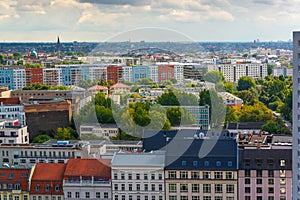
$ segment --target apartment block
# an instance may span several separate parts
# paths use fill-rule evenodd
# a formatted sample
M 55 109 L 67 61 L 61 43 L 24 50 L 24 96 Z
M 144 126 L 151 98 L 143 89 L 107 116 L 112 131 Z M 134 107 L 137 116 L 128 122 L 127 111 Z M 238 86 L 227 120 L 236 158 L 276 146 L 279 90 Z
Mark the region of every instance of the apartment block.
M 165 156 L 163 152 L 139 153 L 121 153 L 123 152 L 115 154 L 112 160 L 111 166 L 112 180 L 112 194 L 113 200 L 129 199 L 134 200 L 142 199 L 155 200 L 165 200 L 164 171 L 164 164 Z
M 15 90 L 24 88 L 26 85 L 26 76 L 25 69 L 13 69 L 13 89 L 15 89 Z
M 18 125 L 23 126 L 27 125 L 26 124 L 26 119 L 24 110 L 24 106 L 23 105 L 13 104 L 5 104 L 1 103 L 0 106 L 0 120 L 9 119 L 17 119 L 18 121 Z
M 22 126 L 18 124 L 18 120 L 0 120 L 0 144 L 29 144 L 29 134 L 27 130 L 27 126 Z
M 63 181 L 64 200 L 83 199 L 90 199 L 94 200 L 98 199 L 105 200 L 111 200 L 111 175 L 110 160 L 98 159 L 70 159 L 67 164 L 64 174 Z
M 150 78 L 149 73 L 149 66 L 144 66 L 141 65 L 137 66 L 133 66 L 132 69 L 132 80 L 133 82 L 137 82 L 140 79 L 146 78 Z
M 119 127 L 118 129 L 117 124 L 108 124 L 90 123 L 86 123 L 88 124 L 84 124 L 80 125 L 80 137 L 89 136 L 93 136 L 91 135 L 97 136 L 101 138 L 107 139 L 111 139 L 111 138 L 116 136 L 119 132 Z
M 62 69 L 60 68 L 43 68 L 43 82 L 45 85 L 54 86 L 59 86 L 63 85 L 62 73 Z
M 175 77 L 174 74 L 174 65 L 159 65 L 158 68 L 158 83 L 162 83 L 167 80 L 169 80 Z
M 34 84 L 38 83 L 43 84 L 43 69 L 41 68 L 26 68 L 25 70 L 26 82 L 26 86 L 33 84 Z

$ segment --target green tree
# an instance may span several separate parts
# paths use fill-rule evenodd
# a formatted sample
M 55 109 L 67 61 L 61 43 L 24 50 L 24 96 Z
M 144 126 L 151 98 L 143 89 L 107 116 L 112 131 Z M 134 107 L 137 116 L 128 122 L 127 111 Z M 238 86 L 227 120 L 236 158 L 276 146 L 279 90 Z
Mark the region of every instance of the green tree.
M 152 85 L 154 83 L 152 79 L 148 78 L 141 78 L 143 79 L 139 79 L 137 82 L 138 85 Z
M 169 80 L 173 83 L 171 84 L 177 84 L 178 82 L 176 78 L 173 78 Z
M 230 93 L 233 94 L 235 90 L 234 88 L 234 84 L 230 82 L 225 82 L 224 85 L 225 91 Z
M 255 101 L 256 99 L 257 101 L 257 97 L 254 94 L 247 90 L 244 90 L 237 92 L 237 96 L 243 100 L 244 105 L 253 105 Z
M 239 120 L 242 122 L 266 122 L 270 120 L 273 120 L 273 114 L 271 110 L 266 107 L 263 103 L 257 101 L 253 106 L 243 106 L 241 110 L 240 111 Z
M 77 139 L 78 135 L 75 130 L 74 130 L 69 127 L 65 128 L 57 128 L 57 130 L 55 134 L 54 138 L 58 140 L 70 140 Z
M 177 106 L 180 105 L 178 100 L 176 96 L 173 91 L 167 91 L 169 92 L 164 92 L 162 95 L 157 98 L 157 103 L 163 105 L 173 106 Z
M 191 116 L 186 110 L 181 108 L 177 106 L 173 107 L 171 107 L 167 109 L 167 117 L 172 125 L 190 124 L 194 124 L 195 122 L 195 121 Z
M 35 137 L 34 138 L 32 142 L 33 143 L 43 143 L 47 141 L 53 139 L 49 136 L 44 134 L 40 135 L 39 135 Z
M 226 110 L 226 112 L 225 125 L 231 122 L 238 122 L 239 119 L 238 116 L 235 111 L 234 108 L 227 107 Z
M 250 90 L 250 88 L 256 88 L 256 84 L 253 78 L 247 77 L 248 76 L 245 76 L 241 77 L 238 81 L 237 90 L 239 91 L 246 90 Z
M 205 73 L 203 77 L 205 81 L 211 82 L 214 83 L 223 82 L 225 79 L 222 73 L 218 71 L 214 70 L 213 70 L 211 71 L 210 71 L 206 73 Z

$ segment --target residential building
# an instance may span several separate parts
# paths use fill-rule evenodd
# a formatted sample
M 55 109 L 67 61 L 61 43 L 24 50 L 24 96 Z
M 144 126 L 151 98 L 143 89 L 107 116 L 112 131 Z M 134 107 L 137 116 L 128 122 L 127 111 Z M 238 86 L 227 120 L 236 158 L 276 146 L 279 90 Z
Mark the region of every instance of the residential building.
M 173 138 L 171 142 L 166 145 L 165 177 L 166 199 L 195 200 L 203 199 L 208 200 L 218 200 L 222 199 L 231 200 L 238 200 L 238 159 L 237 144 L 235 140 L 231 138 L 225 139 L 219 138 L 214 136 L 212 137 L 205 136 L 200 133 L 199 137 Z
M 122 81 L 122 66 L 112 65 L 108 66 L 107 67 L 107 82 L 113 81 L 113 83 L 118 83 L 121 79 Z
M 113 85 L 110 88 L 110 94 L 129 94 L 130 92 L 130 87 L 124 84 L 120 83 L 117 83 Z
M 208 71 L 215 70 L 222 72 L 225 78 L 225 81 L 230 82 L 237 83 L 239 79 L 243 76 L 247 76 L 254 79 L 263 78 L 268 75 L 267 74 L 267 64 L 257 63 L 253 63 L 245 61 L 246 62 L 238 62 L 230 61 L 228 62 L 224 62 L 211 65 L 208 65 Z
M 62 141 L 64 142 L 52 140 L 42 144 L 31 144 L 33 145 L 25 144 L 0 144 L 0 156 L 1 154 L 0 164 L 1 166 L 6 165 L 25 168 L 31 167 L 37 163 L 67 163 L 68 159 L 73 158 L 88 158 L 90 152 L 88 143 L 84 142 L 74 141 Z
M 18 120 L 14 120 L 4 119 L 5 120 L 0 120 L 0 144 L 29 144 L 29 134 L 27 131 L 27 126 L 19 125 Z
M 26 85 L 26 76 L 25 69 L 13 69 L 13 89 L 15 90 L 24 88 Z
M 137 66 L 133 66 L 132 69 L 132 82 L 136 82 L 135 83 L 140 79 L 146 78 L 150 78 L 149 73 L 149 66 L 146 66 L 141 65 Z
M 89 91 L 93 94 L 91 95 L 95 95 L 99 92 L 101 92 L 105 94 L 106 95 L 108 95 L 108 88 L 104 86 L 98 85 L 94 85 L 96 86 L 93 86 L 87 89 Z
M 292 129 L 293 141 L 293 194 L 293 199 L 295 199 L 299 200 L 300 198 L 300 160 L 299 156 L 300 152 L 300 145 L 299 147 L 300 141 L 300 71 L 300 31 L 296 31 L 294 32 L 293 33 L 293 62 L 292 60 L 293 66 L 293 102 L 292 106 L 293 114 L 292 112 L 293 119 L 292 123 L 293 125 Z
M 119 128 L 118 128 L 117 124 L 108 124 L 90 123 L 86 123 L 88 124 L 84 124 L 80 125 L 80 137 L 88 136 L 92 136 L 93 135 L 102 138 L 107 139 L 111 139 L 111 138 L 116 136 L 119 132 Z
M 12 90 L 16 89 L 14 87 L 14 77 L 13 73 L 14 73 L 13 69 L 1 68 L 0 71 L 0 86 L 6 86 L 10 89 L 8 90 Z
M 41 68 L 27 68 L 25 69 L 26 77 L 26 86 L 33 84 L 34 84 L 38 83 L 43 84 L 43 69 Z
M 89 74 L 88 78 L 84 78 L 84 80 L 86 80 L 90 79 L 92 81 L 99 81 L 103 79 L 103 80 L 107 80 L 107 71 L 106 67 L 90 67 L 88 68 L 89 70 Z
M 112 180 L 112 196 L 113 200 L 120 200 L 124 199 L 133 200 L 143 199 L 154 200 L 165 200 L 164 171 L 164 166 L 165 154 L 162 152 L 140 153 L 121 153 L 123 152 L 115 154 L 112 160 L 111 166 Z
M 123 68 L 122 66 L 123 73 L 122 80 L 126 82 L 130 82 L 134 81 L 132 79 L 132 66 L 124 66 Z
M 26 119 L 24 110 L 24 106 L 19 104 L 3 104 L 1 101 L 0 108 L 0 120 L 7 119 L 17 119 L 18 121 L 18 125 L 25 126 L 26 124 Z
M 261 132 L 262 128 L 262 126 L 266 123 L 264 122 L 232 122 L 227 124 L 226 129 L 231 133 L 240 133 L 245 134 L 247 135 L 248 133 L 255 134 L 259 134 Z
M 162 83 L 167 80 L 173 79 L 174 77 L 174 65 L 159 65 L 158 68 L 158 83 Z
M 111 200 L 111 175 L 110 160 L 98 159 L 70 159 L 67 164 L 64 175 L 63 182 L 64 200 L 82 199 L 92 199 Z
M 45 85 L 54 86 L 59 86 L 63 85 L 62 73 L 62 69 L 60 68 L 43 68 L 43 82 Z
M 246 147 L 239 150 L 239 169 L 238 173 L 239 191 L 239 199 L 243 199 L 248 200 L 252 199 L 263 200 L 288 200 L 297 199 L 297 196 L 292 199 L 292 150 L 290 147 L 283 149 L 263 148 L 258 143 L 256 147 Z
M 12 200 L 29 200 L 29 189 L 28 184 L 30 173 L 30 169 L 19 169 L 5 168 L 1 168 L 0 171 L 1 176 L 0 177 L 0 186 L 1 184 L 0 191 L 0 199 L 7 200 L 7 199 Z
M 158 66 L 156 65 L 152 66 L 149 66 L 149 77 L 153 82 L 158 83 L 158 75 L 159 77 L 158 70 Z
M 243 100 L 240 98 L 230 93 L 226 92 L 218 92 L 218 95 L 223 99 L 224 105 L 232 108 L 240 109 L 243 105 Z
M 33 171 L 30 182 L 30 200 L 63 200 L 64 198 L 63 187 L 63 178 L 66 167 L 66 164 L 62 163 L 38 163 L 33 167 Z

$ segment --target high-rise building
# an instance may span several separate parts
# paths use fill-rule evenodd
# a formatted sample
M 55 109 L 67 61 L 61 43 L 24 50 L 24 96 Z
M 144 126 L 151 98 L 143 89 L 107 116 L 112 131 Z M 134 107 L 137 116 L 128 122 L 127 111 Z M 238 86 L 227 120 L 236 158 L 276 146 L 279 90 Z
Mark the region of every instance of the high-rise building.
M 295 199 L 299 200 L 300 198 L 300 184 L 299 180 L 300 172 L 300 161 L 299 157 L 300 151 L 300 145 L 299 147 L 300 141 L 300 84 L 300 59 L 300 31 L 295 31 L 297 32 L 293 32 L 293 105 L 293 130 L 293 165 L 293 199 Z

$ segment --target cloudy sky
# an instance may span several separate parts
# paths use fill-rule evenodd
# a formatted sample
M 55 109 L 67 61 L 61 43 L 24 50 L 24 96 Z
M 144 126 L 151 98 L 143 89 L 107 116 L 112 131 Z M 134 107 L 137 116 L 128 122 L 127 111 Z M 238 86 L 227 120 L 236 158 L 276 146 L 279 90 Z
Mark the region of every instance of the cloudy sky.
M 62 41 L 94 41 L 135 40 L 156 41 L 163 40 L 180 40 L 207 41 L 252 41 L 257 38 L 263 41 L 290 40 L 292 30 L 300 30 L 300 7 L 299 0 L 178 0 L 64 0 L 0 0 L 0 42 L 19 41 L 55 41 L 58 34 Z M 148 30 L 152 30 L 152 34 L 147 34 Z

